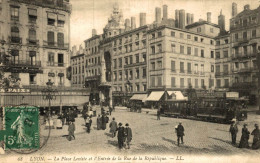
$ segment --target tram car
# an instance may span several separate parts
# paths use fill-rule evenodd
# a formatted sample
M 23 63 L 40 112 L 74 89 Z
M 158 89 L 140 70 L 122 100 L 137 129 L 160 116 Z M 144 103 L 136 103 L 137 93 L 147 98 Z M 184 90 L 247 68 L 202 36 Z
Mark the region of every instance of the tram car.
M 166 100 L 162 107 L 162 114 L 169 116 L 173 116 L 182 118 L 195 119 L 214 122 L 221 123 L 226 123 L 231 122 L 234 118 L 240 121 L 247 119 L 247 104 L 248 100 L 243 98 L 238 98 L 238 93 L 234 92 L 219 92 L 209 93 L 206 92 L 202 93 L 197 93 L 196 96 L 187 100 Z

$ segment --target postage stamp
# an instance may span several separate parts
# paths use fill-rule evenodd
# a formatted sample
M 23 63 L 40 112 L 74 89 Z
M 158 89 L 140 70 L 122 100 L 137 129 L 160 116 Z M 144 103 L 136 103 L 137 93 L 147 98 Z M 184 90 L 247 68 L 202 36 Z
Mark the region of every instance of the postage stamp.
M 26 107 L 25 106 L 21 107 L 5 107 L 4 110 L 5 133 L 5 145 L 6 149 L 38 149 L 39 147 L 40 142 L 39 129 L 39 109 L 36 107 L 31 106 Z

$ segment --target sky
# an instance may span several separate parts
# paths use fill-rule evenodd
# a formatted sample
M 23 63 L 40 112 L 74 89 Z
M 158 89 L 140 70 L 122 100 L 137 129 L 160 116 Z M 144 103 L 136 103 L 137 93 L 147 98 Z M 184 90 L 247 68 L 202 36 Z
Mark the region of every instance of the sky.
M 212 14 L 211 18 L 213 23 L 217 23 L 218 16 L 221 10 L 223 15 L 225 15 L 226 26 L 226 30 L 229 30 L 229 20 L 231 17 L 232 6 L 232 2 L 237 3 L 237 7 L 238 13 L 243 11 L 244 5 L 249 4 L 251 9 L 257 8 L 260 4 L 260 0 L 69 0 L 72 5 L 71 24 L 71 45 L 82 45 L 84 48 L 84 40 L 90 38 L 92 34 L 92 29 L 96 29 L 98 34 L 102 34 L 105 26 L 113 10 L 113 3 L 119 3 L 119 9 L 122 9 L 124 19 L 129 18 L 133 16 L 136 17 L 136 27 L 139 27 L 139 12 L 146 12 L 146 23 L 151 24 L 155 19 L 155 7 L 162 7 L 165 3 L 168 7 L 168 18 L 172 18 L 175 19 L 175 9 L 184 9 L 188 13 L 194 13 L 194 22 L 198 21 L 200 18 L 206 20 L 207 18 L 206 12 L 211 12 Z

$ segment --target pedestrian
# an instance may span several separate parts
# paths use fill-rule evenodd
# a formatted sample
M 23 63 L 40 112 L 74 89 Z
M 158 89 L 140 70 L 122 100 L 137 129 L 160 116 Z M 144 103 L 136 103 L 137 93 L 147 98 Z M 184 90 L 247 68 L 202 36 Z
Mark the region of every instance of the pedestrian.
M 102 120 L 100 116 L 100 113 L 97 118 L 97 130 L 100 130 L 102 125 Z
M 254 135 L 253 139 L 252 148 L 253 149 L 259 149 L 260 147 L 260 133 L 258 124 L 255 124 L 255 128 L 252 132 L 251 135 Z
M 105 110 L 102 106 L 101 108 L 101 113 L 102 115 L 105 114 Z
M 106 129 L 106 125 L 107 119 L 105 114 L 102 114 L 101 121 L 101 126 L 102 130 L 105 130 Z
M 71 141 L 73 136 L 74 140 L 75 140 L 75 136 L 74 133 L 75 129 L 75 125 L 74 122 L 71 121 L 67 123 L 69 123 L 68 129 L 69 133 L 68 140 Z
M 125 135 L 126 141 L 125 139 L 126 143 L 126 148 L 129 149 L 130 149 L 130 143 L 132 139 L 132 132 L 131 128 L 130 128 L 128 123 L 126 123 L 125 127 L 126 125 L 125 130 Z
M 114 113 L 115 111 L 115 105 L 112 106 Z
M 116 123 L 114 116 L 113 118 L 109 125 L 110 129 L 110 133 L 112 133 L 112 137 L 115 137 L 117 128 L 117 121 Z
M 117 129 L 118 134 L 117 135 L 118 139 L 118 143 L 119 149 L 122 149 L 124 142 L 124 126 L 123 128 L 122 123 L 119 123 L 119 127 Z
M 247 128 L 247 124 L 244 124 L 244 127 L 242 129 L 242 134 L 239 146 L 239 148 L 249 148 L 249 143 L 248 142 L 250 133 Z
M 85 127 L 86 125 L 86 130 L 89 134 L 90 130 L 90 117 L 88 116 L 86 120 Z
M 180 138 L 181 140 L 182 145 L 184 142 L 183 141 L 184 131 L 184 127 L 183 127 L 181 122 L 180 122 L 176 129 L 177 131 L 176 130 L 177 134 L 177 139 L 178 145 L 179 147 Z
M 110 105 L 109 107 L 109 111 L 110 117 L 112 112 L 112 107 Z
M 161 109 L 159 105 L 157 112 L 157 120 L 160 120 L 160 111 Z
M 231 133 L 232 143 L 234 145 L 236 145 L 236 138 L 238 130 L 236 123 L 234 126 L 234 121 L 230 126 L 229 132 Z
M 89 134 L 91 130 L 92 120 L 92 116 L 89 116 L 89 121 L 88 128 L 88 132 Z

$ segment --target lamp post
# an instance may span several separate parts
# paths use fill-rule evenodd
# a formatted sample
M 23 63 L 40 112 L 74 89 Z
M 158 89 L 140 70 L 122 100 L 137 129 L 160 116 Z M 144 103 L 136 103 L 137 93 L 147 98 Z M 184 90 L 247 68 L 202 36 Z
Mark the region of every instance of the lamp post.
M 48 100 L 49 114 L 51 110 L 50 108 L 51 106 L 51 100 L 56 100 L 56 96 L 55 93 L 57 93 L 57 90 L 53 89 L 52 87 L 54 83 L 49 79 L 47 83 L 46 82 L 47 87 L 42 90 L 43 101 L 44 100 Z
M 130 86 L 131 84 L 129 80 L 127 80 L 126 83 L 127 87 L 126 92 L 126 97 L 125 97 L 127 100 L 128 92 L 130 92 Z M 128 99 L 127 102 L 129 101 Z

